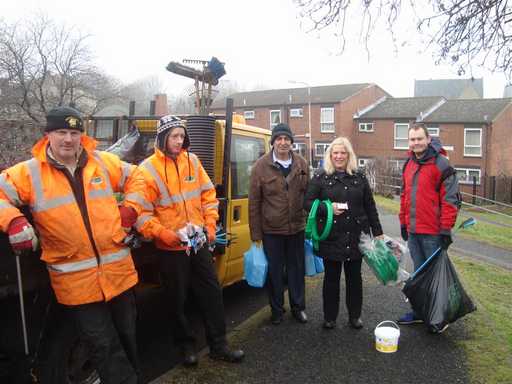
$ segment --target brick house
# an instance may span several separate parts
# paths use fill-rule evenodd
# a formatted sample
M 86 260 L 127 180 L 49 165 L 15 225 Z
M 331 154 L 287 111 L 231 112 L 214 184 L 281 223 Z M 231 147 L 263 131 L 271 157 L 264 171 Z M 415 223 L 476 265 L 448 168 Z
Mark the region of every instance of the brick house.
M 378 86 L 370 83 L 351 84 L 285 89 L 243 92 L 230 95 L 234 100 L 234 112 L 244 115 L 247 124 L 270 129 L 280 122 L 288 123 L 295 136 L 294 148 L 309 160 L 310 154 L 309 141 L 309 131 L 311 128 L 311 142 L 313 151 L 312 164 L 316 165 L 323 155 L 328 144 L 337 136 L 346 136 L 352 139 L 354 134 L 354 125 L 353 116 L 355 112 L 375 102 L 385 96 L 390 97 L 388 93 Z M 212 112 L 219 114 L 225 113 L 225 100 L 215 100 L 211 108 Z M 311 107 L 311 119 L 309 119 L 309 103 Z
M 512 99 L 485 99 L 447 100 L 442 97 L 415 97 L 409 98 L 383 99 L 354 115 L 354 119 L 358 128 L 353 141 L 361 166 L 375 158 L 386 158 L 396 169 L 401 169 L 408 148 L 407 133 L 410 125 L 415 121 L 425 122 L 431 136 L 438 136 L 447 152 L 451 163 L 457 170 L 463 191 L 470 192 L 473 176 L 477 176 L 478 186 L 477 193 L 485 193 L 485 187 L 479 183 L 482 176 L 492 176 L 501 174 L 512 175 L 512 160 L 509 155 L 512 144 L 511 126 L 512 122 Z

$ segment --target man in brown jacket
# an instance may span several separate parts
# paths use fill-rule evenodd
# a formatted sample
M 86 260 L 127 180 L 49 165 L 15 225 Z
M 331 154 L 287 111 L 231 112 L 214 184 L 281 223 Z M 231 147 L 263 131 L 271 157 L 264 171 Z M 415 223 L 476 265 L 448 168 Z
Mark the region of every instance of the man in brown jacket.
M 288 285 L 289 299 L 292 314 L 299 323 L 307 323 L 307 317 L 305 313 L 305 288 L 304 243 L 305 213 L 302 208 L 304 195 L 309 178 L 309 169 L 304 158 L 292 152 L 293 135 L 287 124 L 278 124 L 273 128 L 271 139 L 272 151 L 260 158 L 255 164 L 251 172 L 249 198 L 249 222 L 252 241 L 263 245 L 268 262 L 268 286 L 269 298 L 272 314 L 271 321 L 275 326 L 282 322 L 284 310 L 283 306 L 284 302 L 283 270 L 286 269 Z

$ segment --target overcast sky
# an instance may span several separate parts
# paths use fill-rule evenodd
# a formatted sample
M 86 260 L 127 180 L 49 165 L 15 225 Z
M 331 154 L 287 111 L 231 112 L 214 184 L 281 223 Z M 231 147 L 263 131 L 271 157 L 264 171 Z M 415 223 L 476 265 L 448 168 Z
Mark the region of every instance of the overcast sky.
M 93 36 L 89 41 L 98 65 L 108 73 L 128 83 L 147 76 L 156 75 L 164 82 L 166 92 L 175 94 L 192 85 L 192 81 L 166 71 L 165 67 L 169 61 L 180 61 L 185 58 L 208 59 L 215 56 L 225 63 L 227 74 L 223 79 L 233 81 L 248 89 L 255 87 L 280 88 L 295 87 L 288 80 L 307 82 L 310 86 L 366 82 L 376 83 L 395 97 L 413 96 L 414 79 L 457 78 L 456 67 L 435 65 L 431 53 L 420 53 L 422 47 L 414 41 L 414 30 L 403 30 L 398 35 L 399 43 L 407 42 L 396 55 L 388 33 L 381 32 L 371 46 L 370 59 L 357 38 L 359 31 L 352 28 L 348 47 L 342 55 L 338 55 L 339 41 L 331 34 L 307 33 L 298 16 L 298 10 L 291 0 L 218 0 L 214 1 L 180 0 L 125 1 L 91 0 L 1 0 L 0 15 L 10 21 L 19 19 L 41 10 L 56 21 L 76 26 Z M 472 74 L 475 78 L 484 77 L 484 97 L 502 97 L 506 78 L 501 74 L 492 74 L 474 66 Z

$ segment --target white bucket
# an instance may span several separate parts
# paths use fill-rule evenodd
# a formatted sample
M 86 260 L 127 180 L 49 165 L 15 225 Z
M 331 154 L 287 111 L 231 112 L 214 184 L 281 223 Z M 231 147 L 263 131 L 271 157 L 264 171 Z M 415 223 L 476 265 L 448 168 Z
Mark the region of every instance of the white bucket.
M 377 351 L 385 353 L 392 353 L 397 351 L 398 347 L 398 343 L 400 334 L 400 330 L 397 324 L 392 321 L 383 321 L 377 325 L 374 331 L 375 337 L 375 346 Z M 392 325 L 392 327 L 388 326 L 382 326 L 387 323 Z

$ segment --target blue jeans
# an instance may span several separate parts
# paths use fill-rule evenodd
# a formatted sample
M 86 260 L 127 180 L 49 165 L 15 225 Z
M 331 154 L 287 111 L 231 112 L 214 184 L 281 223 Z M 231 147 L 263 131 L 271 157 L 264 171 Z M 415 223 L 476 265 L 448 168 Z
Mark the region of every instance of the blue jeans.
M 441 245 L 441 236 L 439 235 L 417 234 L 409 233 L 408 243 L 408 247 L 413 261 L 415 272 Z

